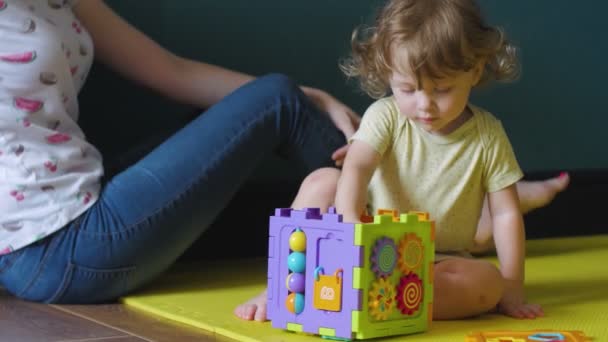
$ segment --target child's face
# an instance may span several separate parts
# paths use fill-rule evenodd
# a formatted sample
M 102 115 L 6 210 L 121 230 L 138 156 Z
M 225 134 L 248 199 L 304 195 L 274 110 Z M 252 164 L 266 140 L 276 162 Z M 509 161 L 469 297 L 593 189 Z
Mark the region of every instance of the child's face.
M 401 113 L 417 123 L 421 127 L 431 133 L 441 135 L 448 134 L 458 128 L 469 118 L 470 114 L 465 111 L 471 89 L 480 79 L 480 66 L 466 72 L 461 72 L 439 79 L 432 79 L 426 76 L 422 76 L 419 89 L 417 80 L 409 75 L 394 71 L 390 78 L 389 83 Z

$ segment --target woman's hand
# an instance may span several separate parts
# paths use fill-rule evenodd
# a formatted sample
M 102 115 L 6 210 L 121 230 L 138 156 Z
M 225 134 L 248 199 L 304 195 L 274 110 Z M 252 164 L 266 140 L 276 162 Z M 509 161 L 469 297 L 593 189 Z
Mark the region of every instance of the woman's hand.
M 335 98 L 327 92 L 316 88 L 306 87 L 300 87 L 303 91 L 313 102 L 321 110 L 329 114 L 330 118 L 336 127 L 341 131 L 342 131 L 346 139 L 349 139 L 355 132 L 358 128 L 362 118 L 349 107 Z M 335 162 L 337 166 L 341 166 L 346 155 L 349 145 L 346 144 L 332 153 L 332 158 Z
M 331 156 L 332 160 L 334 160 L 336 167 L 340 167 L 344 164 L 344 160 L 348 151 L 350 144 L 347 143 L 333 152 Z

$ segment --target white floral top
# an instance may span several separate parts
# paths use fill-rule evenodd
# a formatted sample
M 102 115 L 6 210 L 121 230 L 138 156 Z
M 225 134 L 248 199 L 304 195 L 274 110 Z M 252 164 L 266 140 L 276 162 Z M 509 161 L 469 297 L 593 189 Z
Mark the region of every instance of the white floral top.
M 8 253 L 32 243 L 60 229 L 88 209 L 98 198 L 103 170 L 100 153 L 86 141 L 83 132 L 77 124 L 78 114 L 77 96 L 91 67 L 93 56 L 92 39 L 73 14 L 72 8 L 77 0 L 0 0 L 0 255 Z

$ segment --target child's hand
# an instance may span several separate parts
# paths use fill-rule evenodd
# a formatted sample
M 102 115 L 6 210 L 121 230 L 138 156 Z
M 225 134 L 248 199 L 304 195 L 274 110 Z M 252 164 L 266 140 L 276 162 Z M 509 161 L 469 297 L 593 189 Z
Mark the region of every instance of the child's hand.
M 532 319 L 544 316 L 544 313 L 541 306 L 537 304 L 531 304 L 525 303 L 524 291 L 522 285 L 512 284 L 507 284 L 504 294 L 498 305 L 499 311 L 507 316 L 520 319 Z

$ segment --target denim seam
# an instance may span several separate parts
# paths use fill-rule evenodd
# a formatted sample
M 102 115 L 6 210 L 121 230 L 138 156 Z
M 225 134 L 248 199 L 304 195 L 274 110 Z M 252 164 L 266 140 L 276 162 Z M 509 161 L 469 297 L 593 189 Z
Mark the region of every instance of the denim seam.
M 27 292 L 38 278 L 43 271 L 48 265 L 46 261 L 54 255 L 57 249 L 56 246 L 56 238 L 51 238 L 50 243 L 46 246 L 46 250 L 41 260 L 40 261 L 38 269 L 24 288 L 18 293 L 18 297 L 22 297 L 23 294 Z M 73 258 L 74 246 L 76 242 L 75 237 L 70 247 L 69 256 L 69 260 L 71 264 Z M 75 220 L 73 228 L 76 230 L 81 221 L 81 216 Z
M 314 124 L 310 126 L 320 127 L 322 128 L 317 131 L 321 133 L 320 135 L 324 140 L 324 142 L 328 145 L 332 145 L 333 141 L 329 141 L 334 139 L 329 139 L 330 135 L 332 134 L 327 134 L 330 126 L 320 125 L 321 119 L 316 116 L 308 115 L 307 116 L 308 120 L 312 123 Z M 320 109 L 313 104 L 310 105 L 315 106 L 318 110 L 318 111 L 326 115 L 331 123 L 335 126 L 335 125 L 331 119 L 331 116 L 326 112 Z M 335 128 L 339 131 L 337 127 Z M 343 134 L 344 133 L 340 131 L 340 133 L 342 133 Z
M 104 234 L 98 233 L 92 233 L 85 230 L 81 231 L 81 233 L 85 233 L 90 236 L 98 235 L 109 236 L 110 237 L 128 232 L 137 228 L 145 221 L 156 216 L 163 211 L 170 205 L 174 203 L 197 184 L 202 179 L 206 172 L 202 172 L 200 176 L 195 179 L 185 187 L 183 191 L 167 201 L 167 202 L 160 206 L 152 213 L 142 218 L 136 223 L 132 224 L 131 226 L 119 231 L 114 231 L 109 234 L 105 233 Z M 216 155 L 223 155 L 226 150 L 234 145 L 233 142 L 245 132 L 247 128 L 267 118 L 266 114 L 268 113 L 270 109 L 276 110 L 277 105 L 274 104 L 267 107 L 261 111 L 265 114 L 246 125 L 225 144 L 223 149 Z M 208 164 L 209 166 L 214 165 L 220 159 L 217 157 Z M 279 105 L 281 108 L 285 105 L 281 104 Z M 139 168 L 139 166 L 135 165 L 133 166 Z
M 5 258 L 9 258 L 8 260 L 3 267 L 0 267 L 0 275 L 1 275 L 14 264 L 17 259 L 23 254 L 23 253 L 18 250 L 2 256 L 1 257 Z M 14 255 L 10 255 L 13 253 L 18 253 L 16 252 L 20 252 L 20 254 L 16 256 Z
M 329 145 L 334 142 L 333 141 L 329 141 L 330 134 L 327 134 L 328 128 L 326 127 L 324 127 L 321 135 L 324 139 L 325 140 L 323 141 Z M 318 127 L 322 127 L 324 126 L 319 124 L 321 120 L 315 117 L 311 117 L 310 121 L 315 123 L 315 126 Z M 333 125 L 333 121 L 331 121 L 331 117 L 329 118 Z M 325 114 L 329 116 L 330 115 L 324 112 Z
M 79 269 L 84 271 L 86 269 L 86 273 L 90 273 L 89 268 L 80 265 L 72 260 L 68 264 L 65 274 L 61 281 L 61 285 L 49 298 L 44 301 L 46 303 L 53 303 L 63 298 L 70 284 L 68 280 L 73 277 L 75 272 Z M 100 280 L 105 280 L 109 279 L 106 274 L 113 274 L 120 273 L 120 276 L 116 277 L 113 277 L 113 279 L 120 277 L 124 278 L 125 287 L 128 288 L 128 284 L 129 278 L 137 267 L 133 266 L 129 266 L 125 267 L 118 267 L 109 271 L 103 270 L 103 269 L 95 274 L 102 275 L 106 275 Z
M 68 282 L 67 279 L 68 279 L 72 276 L 74 269 L 74 264 L 71 259 L 67 264 L 66 269 L 60 283 L 60 285 L 52 294 L 49 298 L 44 301 L 46 303 L 50 303 L 56 300 L 56 298 L 57 298 L 64 293 L 68 286 Z

